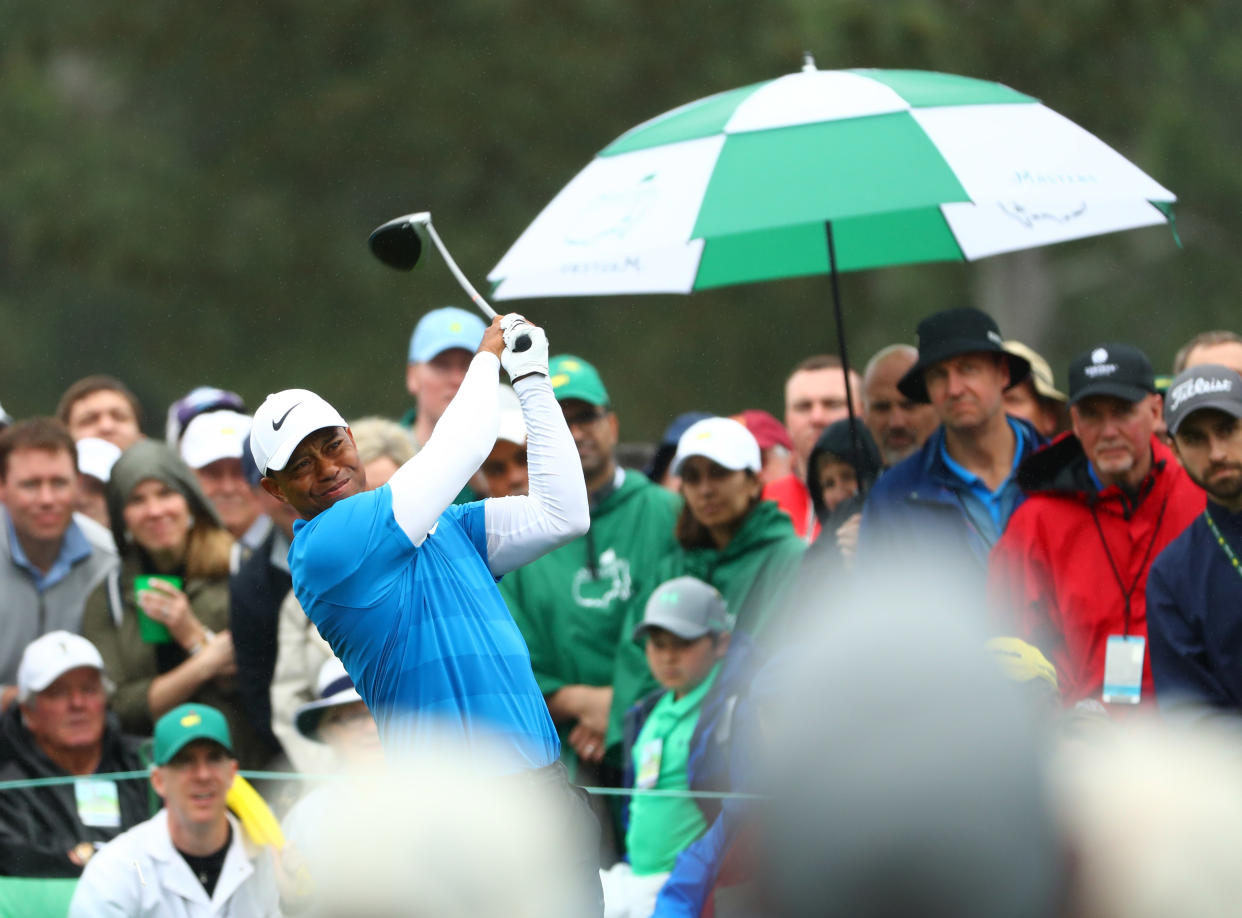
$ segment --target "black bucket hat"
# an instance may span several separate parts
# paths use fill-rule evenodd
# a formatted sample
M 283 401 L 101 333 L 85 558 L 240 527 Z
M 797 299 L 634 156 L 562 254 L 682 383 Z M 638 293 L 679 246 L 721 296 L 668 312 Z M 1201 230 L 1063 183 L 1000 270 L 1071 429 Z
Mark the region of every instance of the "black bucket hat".
M 932 365 L 948 358 L 969 353 L 987 352 L 1001 354 L 1008 362 L 1010 378 L 1008 388 L 1018 384 L 1028 377 L 1031 364 L 1023 357 L 1005 350 L 1002 337 L 995 321 L 985 313 L 975 308 L 963 307 L 938 312 L 923 319 L 917 327 L 919 356 L 917 361 L 898 382 L 899 391 L 914 402 L 930 403 L 924 379 L 925 370 Z

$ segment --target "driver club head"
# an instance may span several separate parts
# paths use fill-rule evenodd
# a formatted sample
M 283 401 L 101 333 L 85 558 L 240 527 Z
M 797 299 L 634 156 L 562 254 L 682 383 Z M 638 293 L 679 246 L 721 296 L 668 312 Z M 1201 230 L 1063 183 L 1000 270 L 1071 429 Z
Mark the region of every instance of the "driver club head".
M 419 261 L 423 247 L 423 237 L 426 225 L 430 220 L 430 212 L 420 212 L 406 215 L 390 220 L 375 229 L 370 235 L 368 240 L 371 251 L 382 262 L 395 269 L 408 271 L 413 269 Z

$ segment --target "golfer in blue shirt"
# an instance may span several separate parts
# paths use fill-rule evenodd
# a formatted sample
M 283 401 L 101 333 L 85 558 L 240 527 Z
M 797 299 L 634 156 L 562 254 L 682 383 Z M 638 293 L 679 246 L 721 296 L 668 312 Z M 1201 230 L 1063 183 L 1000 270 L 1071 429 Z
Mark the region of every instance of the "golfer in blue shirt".
M 457 393 L 424 448 L 382 487 L 369 491 L 349 426 L 332 406 L 309 390 L 289 389 L 269 396 L 254 416 L 250 444 L 265 490 L 300 513 L 289 557 L 295 593 L 306 612 L 342 662 L 377 721 L 386 752 L 415 752 L 432 738 L 458 744 L 482 770 L 500 773 L 546 768 L 559 760 L 559 740 L 532 671 L 528 650 L 495 585 L 500 576 L 583 534 L 589 525 L 587 494 L 577 453 L 548 379 L 548 344 L 543 330 L 512 314 L 492 321 Z M 499 420 L 498 370 L 502 364 L 514 382 L 528 431 L 530 496 L 494 498 L 456 506 L 451 502 L 488 455 L 496 439 Z M 531 335 L 532 347 L 519 353 L 506 346 L 522 333 Z

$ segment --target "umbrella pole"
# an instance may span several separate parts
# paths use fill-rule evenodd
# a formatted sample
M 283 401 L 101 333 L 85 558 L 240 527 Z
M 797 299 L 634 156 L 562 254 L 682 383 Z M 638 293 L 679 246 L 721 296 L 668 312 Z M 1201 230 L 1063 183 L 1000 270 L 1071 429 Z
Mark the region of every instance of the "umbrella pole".
M 850 368 L 839 285 L 839 279 L 832 222 L 826 220 L 825 227 L 830 273 L 833 307 L 838 343 L 839 355 L 841 359 L 844 378 L 852 448 L 854 453 L 853 463 L 858 481 L 860 495 L 865 495 L 866 487 L 862 473 L 862 453 L 858 428 L 858 421 L 854 409 L 853 394 L 850 379 Z

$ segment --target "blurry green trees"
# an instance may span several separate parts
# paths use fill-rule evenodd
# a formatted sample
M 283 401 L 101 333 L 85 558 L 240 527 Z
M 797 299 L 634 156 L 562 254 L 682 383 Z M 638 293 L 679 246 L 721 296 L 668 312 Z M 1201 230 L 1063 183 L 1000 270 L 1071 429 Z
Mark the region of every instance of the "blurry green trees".
M 464 0 L 451 4 L 239 2 L 170 5 L 136 0 L 25 4 L 3 0 L 0 83 L 0 401 L 16 416 L 49 412 L 66 384 L 89 372 L 113 372 L 133 384 L 157 420 L 170 400 L 201 382 L 235 388 L 256 404 L 267 391 L 292 385 L 315 386 L 350 414 L 402 411 L 405 344 L 414 321 L 426 308 L 465 299 L 434 255 L 409 276 L 392 272 L 372 260 L 364 244 L 370 228 L 399 213 L 426 209 L 476 285 L 546 202 L 605 144 L 636 123 L 694 98 L 795 70 L 808 49 L 823 68 L 858 66 L 928 68 L 999 80 L 1035 95 L 1113 144 L 1179 195 L 1180 252 L 1166 230 L 1154 229 L 980 263 L 907 268 L 844 278 L 851 356 L 859 365 L 878 345 L 911 337 L 920 313 L 973 300 L 1044 350 L 1060 373 L 1073 352 L 1100 337 L 1127 337 L 1166 364 L 1179 343 L 1199 328 L 1242 325 L 1233 307 L 1242 273 L 1235 251 L 1242 233 L 1242 182 L 1235 164 L 1242 124 L 1234 105 L 1242 86 L 1242 33 L 1237 5 L 1147 0 L 886 0 L 767 0 L 757 3 Z M 678 410 L 763 407 L 778 413 L 786 368 L 808 352 L 835 348 L 823 278 L 680 296 L 519 303 L 548 327 L 555 347 L 598 362 L 622 414 L 626 438 L 653 437 Z

